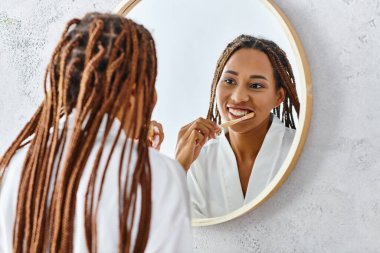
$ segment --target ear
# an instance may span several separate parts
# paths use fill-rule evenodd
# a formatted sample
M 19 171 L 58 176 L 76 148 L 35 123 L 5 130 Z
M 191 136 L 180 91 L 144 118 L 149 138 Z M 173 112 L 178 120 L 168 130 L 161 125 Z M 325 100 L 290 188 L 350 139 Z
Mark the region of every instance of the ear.
M 280 87 L 282 88 L 278 89 L 276 93 L 277 93 L 276 96 L 276 106 L 274 107 L 277 107 L 284 101 L 286 93 L 284 89 L 285 88 Z

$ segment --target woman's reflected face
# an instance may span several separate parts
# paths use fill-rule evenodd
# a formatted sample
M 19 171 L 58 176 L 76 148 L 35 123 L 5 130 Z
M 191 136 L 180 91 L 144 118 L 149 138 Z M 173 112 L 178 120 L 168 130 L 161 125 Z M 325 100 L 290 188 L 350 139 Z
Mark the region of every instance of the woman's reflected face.
M 231 127 L 233 131 L 244 133 L 253 130 L 258 127 L 263 125 L 267 120 L 272 109 L 278 106 L 284 100 L 284 92 L 283 88 L 277 89 L 272 66 L 268 57 L 265 53 L 255 49 L 239 49 L 230 57 L 223 69 L 216 91 L 218 109 L 224 121 L 232 120 L 241 117 L 250 112 L 255 112 L 255 117 L 244 121 Z

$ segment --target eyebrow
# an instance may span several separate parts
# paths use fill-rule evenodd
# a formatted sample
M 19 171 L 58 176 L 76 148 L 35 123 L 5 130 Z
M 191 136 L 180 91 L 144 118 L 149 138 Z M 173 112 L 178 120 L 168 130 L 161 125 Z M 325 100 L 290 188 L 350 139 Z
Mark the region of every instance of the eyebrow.
M 268 81 L 268 80 L 265 76 L 259 75 L 251 75 L 250 78 L 253 79 L 263 79 Z
M 261 75 L 251 75 L 250 78 L 253 79 L 261 79 L 268 80 L 265 76 Z M 226 70 L 225 73 L 233 74 L 234 75 L 238 75 L 239 73 L 235 71 L 231 70 Z

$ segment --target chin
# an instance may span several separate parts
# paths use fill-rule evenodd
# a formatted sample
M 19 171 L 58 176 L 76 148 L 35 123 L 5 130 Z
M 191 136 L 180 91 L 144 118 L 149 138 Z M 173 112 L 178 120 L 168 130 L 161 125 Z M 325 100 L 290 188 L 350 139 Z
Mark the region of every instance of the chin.
M 229 126 L 229 131 L 232 132 L 234 132 L 242 134 L 254 131 L 257 127 L 257 125 L 251 121 L 249 122 L 243 122 L 237 123 L 237 124 L 230 127 Z
M 242 134 L 252 132 L 262 128 L 265 124 L 266 126 L 266 118 L 263 119 L 255 116 L 254 118 L 238 123 L 237 124 L 230 127 L 229 130 L 233 132 Z

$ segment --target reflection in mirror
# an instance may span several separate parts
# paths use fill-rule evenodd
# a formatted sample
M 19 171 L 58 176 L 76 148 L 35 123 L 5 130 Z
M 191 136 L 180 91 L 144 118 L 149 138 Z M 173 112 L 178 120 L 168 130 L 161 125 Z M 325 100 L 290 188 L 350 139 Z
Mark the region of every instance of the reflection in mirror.
M 187 175 L 189 189 L 192 201 L 192 212 L 194 218 L 207 218 L 225 215 L 252 201 L 270 182 L 277 173 L 287 155 L 294 138 L 295 123 L 293 119 L 298 116 L 299 104 L 294 82 L 293 72 L 285 54 L 274 42 L 245 35 L 241 35 L 227 46 L 218 62 L 214 78 L 208 118 L 220 124 L 221 120 L 225 122 L 242 118 L 249 114 L 254 115 L 250 118 L 239 122 L 229 127 L 219 137 L 209 141 L 202 148 L 198 157 L 194 157 Z M 209 133 L 206 120 L 194 122 L 194 129 L 200 129 L 198 143 L 194 147 L 195 152 L 205 141 L 201 138 Z M 193 145 L 190 132 L 189 138 L 183 142 L 188 146 Z M 293 116 L 293 107 L 296 112 Z M 186 167 L 183 162 L 178 160 Z
M 158 61 L 158 72 L 157 83 L 158 103 L 152 118 L 162 123 L 165 134 L 165 140 L 161 147 L 162 152 L 178 160 L 187 171 L 188 185 L 191 196 L 193 218 L 235 217 L 259 204 L 285 179 L 299 154 L 303 144 L 307 130 L 310 114 L 306 118 L 305 113 L 310 111 L 310 100 L 305 91 L 310 88 L 307 64 L 303 57 L 302 48 L 270 2 L 262 0 L 238 1 L 221 1 L 145 0 L 138 3 L 127 15 L 141 23 L 151 31 L 156 42 Z M 221 131 L 219 125 L 245 116 L 250 113 L 250 118 L 225 128 Z

